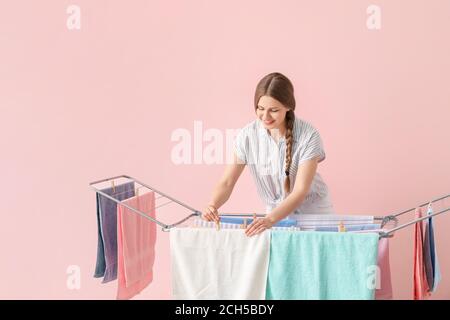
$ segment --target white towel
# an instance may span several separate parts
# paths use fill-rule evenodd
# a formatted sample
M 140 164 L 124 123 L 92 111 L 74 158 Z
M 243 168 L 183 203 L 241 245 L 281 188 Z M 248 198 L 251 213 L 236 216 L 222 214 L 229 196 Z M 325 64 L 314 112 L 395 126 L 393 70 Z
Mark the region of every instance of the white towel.
M 230 300 L 241 299 L 264 300 L 265 296 L 270 247 L 270 229 L 251 237 L 245 236 L 245 229 L 223 229 L 219 230 L 207 228 L 196 228 L 186 227 L 184 228 L 173 228 L 170 232 L 170 238 L 172 289 L 173 298 L 181 300 L 188 299 L 221 299 Z

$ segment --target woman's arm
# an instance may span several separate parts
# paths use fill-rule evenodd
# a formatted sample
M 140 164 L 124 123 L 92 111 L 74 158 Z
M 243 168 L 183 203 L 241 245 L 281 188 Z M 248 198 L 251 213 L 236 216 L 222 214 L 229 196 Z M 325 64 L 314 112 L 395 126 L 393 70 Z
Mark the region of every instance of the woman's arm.
M 286 217 L 297 208 L 299 207 L 304 200 L 309 190 L 318 166 L 318 161 L 319 157 L 306 161 L 299 165 L 293 190 L 282 202 L 265 217 L 258 219 L 250 224 L 246 231 L 247 236 L 251 236 L 257 234 L 271 227 L 279 221 Z
M 240 161 L 234 153 L 234 160 L 232 164 L 227 165 L 224 174 L 216 185 L 214 189 L 212 194 L 212 198 L 208 205 L 203 212 L 203 216 L 206 220 L 211 221 L 218 221 L 218 214 L 217 209 L 219 208 L 228 200 L 237 181 L 243 171 L 246 165 Z
M 297 208 L 301 205 L 309 191 L 312 182 L 318 166 L 318 158 L 313 158 L 315 159 L 308 160 L 301 164 L 298 169 L 295 182 L 294 187 L 291 193 L 273 210 L 268 214 L 268 218 L 275 223 L 281 220 L 286 217 Z
M 214 206 L 217 209 L 221 207 L 229 198 L 236 183 L 241 174 L 245 168 L 245 164 L 239 163 L 236 155 L 234 155 L 234 159 L 233 163 L 227 165 L 223 174 L 221 178 L 213 190 L 212 199 L 209 204 Z

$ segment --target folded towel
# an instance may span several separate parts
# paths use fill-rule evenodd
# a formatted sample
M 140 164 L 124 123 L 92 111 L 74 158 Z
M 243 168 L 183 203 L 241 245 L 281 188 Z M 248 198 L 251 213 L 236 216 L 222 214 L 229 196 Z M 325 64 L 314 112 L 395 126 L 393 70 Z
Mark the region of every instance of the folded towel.
M 150 220 L 123 206 L 119 205 L 117 215 L 117 234 L 118 256 L 118 282 L 117 299 L 129 299 L 138 294 L 152 282 L 153 278 L 153 266 L 155 258 L 156 224 Z M 144 213 L 155 219 L 155 195 L 153 191 L 145 194 L 125 200 L 123 203 Z
M 96 268 L 94 277 L 100 277 L 104 276 L 102 283 L 106 283 L 117 279 L 117 203 L 110 199 L 98 194 L 97 199 L 98 203 L 97 220 L 99 222 L 98 231 L 99 229 L 98 236 L 99 237 L 98 244 Z M 128 182 L 123 184 L 117 185 L 114 189 L 110 188 L 102 189 L 101 191 L 120 201 L 133 197 L 135 193 L 135 186 L 134 182 Z M 103 245 L 99 245 L 101 241 Z
M 270 229 L 251 237 L 246 236 L 244 229 L 223 229 L 219 230 L 203 228 L 173 228 L 170 232 L 170 240 L 172 287 L 173 299 L 245 299 L 260 300 L 265 298 L 267 273 L 269 260 L 270 238 Z
M 378 241 L 379 235 L 375 233 L 323 232 L 315 231 L 302 231 L 298 232 L 280 231 L 272 231 L 271 236 L 270 255 L 266 299 L 311 299 L 315 300 L 322 299 L 374 299 L 375 287 L 369 280 L 377 263 Z

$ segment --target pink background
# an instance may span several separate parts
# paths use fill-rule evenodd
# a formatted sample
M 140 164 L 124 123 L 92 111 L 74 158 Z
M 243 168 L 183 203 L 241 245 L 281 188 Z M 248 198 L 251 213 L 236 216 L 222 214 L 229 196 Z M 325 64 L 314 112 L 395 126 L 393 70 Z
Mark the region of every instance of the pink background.
M 0 136 L 2 179 L 1 187 L 0 278 L 0 299 L 115 299 L 116 282 L 104 285 L 92 277 L 96 255 L 97 234 L 95 212 L 95 194 L 88 182 L 121 174 L 128 174 L 199 209 L 208 202 L 213 187 L 222 173 L 223 165 L 175 165 L 171 159 L 171 133 L 178 128 L 186 128 L 193 134 L 194 120 L 203 121 L 203 128 L 236 129 L 254 119 L 252 101 L 255 87 L 260 78 L 269 72 L 278 71 L 288 76 L 295 85 L 297 102 L 296 115 L 312 123 L 321 133 L 328 159 L 318 167 L 330 189 L 336 210 L 340 213 L 383 215 L 403 211 L 450 192 L 449 103 L 450 57 L 450 2 L 444 0 L 384 1 L 176 1 L 8 1 L 0 3 L 0 99 L 1 117 Z M 412 298 L 413 227 L 398 232 L 391 242 L 392 275 L 395 299 Z M 159 231 L 154 281 L 137 299 L 170 299 L 170 269 L 168 234 Z M 449 214 L 436 217 L 436 238 L 443 279 L 434 299 L 450 299 L 450 258 L 448 254 L 450 219 Z M 264 211 L 249 174 L 245 171 L 224 211 Z M 366 8 L 373 3 L 381 7 L 381 30 L 368 30 Z M 68 30 L 66 9 L 71 3 L 81 7 L 81 30 Z M 81 271 L 81 290 L 68 290 L 66 268 L 77 264 Z M 187 212 L 170 211 L 171 219 L 182 218 Z M 434 208 L 449 206 L 449 201 Z

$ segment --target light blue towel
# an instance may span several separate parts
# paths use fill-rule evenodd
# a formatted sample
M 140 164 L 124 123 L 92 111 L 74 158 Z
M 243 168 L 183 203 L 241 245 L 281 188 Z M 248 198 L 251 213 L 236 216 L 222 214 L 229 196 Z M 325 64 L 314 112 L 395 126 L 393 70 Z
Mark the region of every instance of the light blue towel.
M 234 217 L 228 216 L 220 216 L 220 221 L 223 223 L 244 224 L 244 219 L 246 219 L 248 225 L 252 223 L 253 222 L 253 218 Z M 279 221 L 273 226 L 278 227 L 287 227 L 296 226 L 297 224 L 297 220 L 293 219 L 283 219 Z
M 284 231 L 272 230 L 271 235 L 270 257 L 266 293 L 266 299 L 287 300 L 297 299 L 326 300 L 356 299 L 361 300 L 369 300 L 374 298 L 376 284 L 373 280 L 377 263 L 379 233 L 361 233 L 302 231 Z

